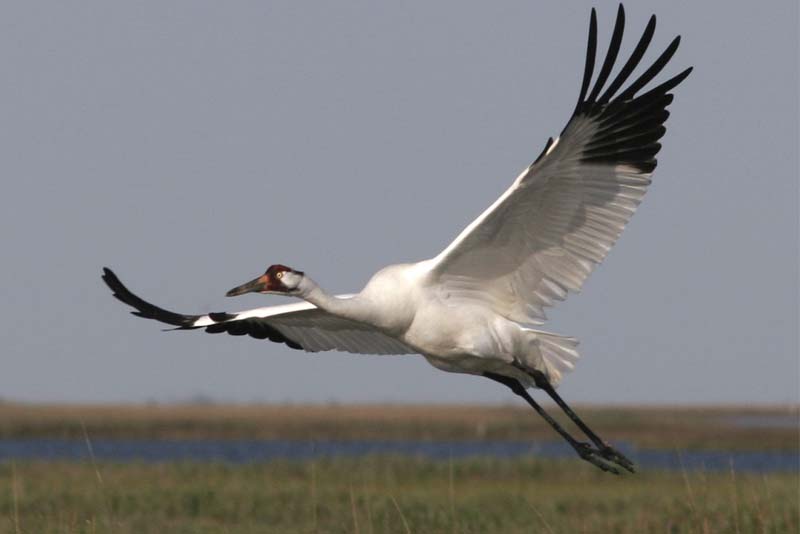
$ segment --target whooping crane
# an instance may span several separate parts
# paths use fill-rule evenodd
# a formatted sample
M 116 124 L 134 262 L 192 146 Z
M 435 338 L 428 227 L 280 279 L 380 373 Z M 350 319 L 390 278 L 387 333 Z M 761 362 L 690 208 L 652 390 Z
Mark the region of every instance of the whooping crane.
M 110 269 L 105 268 L 103 278 L 118 299 L 136 309 L 133 314 L 178 327 L 266 339 L 310 352 L 333 350 L 369 354 L 420 354 L 435 367 L 447 371 L 485 376 L 510 388 L 540 414 L 584 459 L 603 470 L 620 475 L 620 468 L 633 472 L 633 463 L 594 433 L 554 391 L 564 372 L 572 369 L 578 356 L 576 339 L 531 328 L 547 320 L 543 309 L 579 290 L 592 269 L 603 260 L 643 198 L 653 172 L 673 95 L 669 93 L 691 73 L 691 67 L 644 93 L 636 95 L 662 70 L 678 48 L 680 37 L 676 37 L 654 63 L 625 88 L 621 89 L 642 58 L 652 38 L 657 20 L 652 16 L 631 56 L 604 91 L 620 48 L 626 16 L 620 4 L 607 53 L 593 85 L 597 29 L 596 12 L 592 8 L 584 75 L 575 111 L 558 138 L 549 140 L 540 156 L 514 180 L 511 186 L 436 257 L 421 262 L 389 266 L 376 273 L 359 294 L 331 296 L 302 272 L 280 264 L 270 266 L 264 274 L 227 292 L 228 297 L 252 292 L 295 296 L 306 302 L 260 308 L 240 312 L 187 315 L 167 311 L 145 301 L 130 292 Z M 526 391 L 532 387 L 544 390 L 592 442 L 582 442 L 565 430 Z

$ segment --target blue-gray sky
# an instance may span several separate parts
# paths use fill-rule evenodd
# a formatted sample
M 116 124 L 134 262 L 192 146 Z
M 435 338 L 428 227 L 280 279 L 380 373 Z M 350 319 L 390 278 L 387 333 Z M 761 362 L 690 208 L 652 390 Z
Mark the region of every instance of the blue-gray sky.
M 333 293 L 355 291 L 382 265 L 431 257 L 498 196 L 566 122 L 578 97 L 591 2 L 93 2 L 4 2 L 0 8 L 0 241 L 3 255 L 0 264 L 0 397 L 32 401 L 130 401 L 183 399 L 197 394 L 238 401 L 376 401 L 511 402 L 513 395 L 487 379 L 437 372 L 419 357 L 379 357 L 326 353 L 310 355 L 266 342 L 193 332 L 162 333 L 157 323 L 131 317 L 100 281 L 101 266 L 110 265 L 134 291 L 162 306 L 184 312 L 234 310 L 280 302 L 279 298 L 254 295 L 235 300 L 223 298 L 224 291 L 279 262 L 304 270 Z M 574 401 L 759 403 L 798 401 L 798 6 L 790 0 L 771 2 L 637 2 L 629 4 L 624 50 L 630 51 L 652 12 L 659 16 L 651 59 L 678 33 L 684 40 L 666 75 L 694 64 L 695 72 L 677 90 L 652 189 L 616 247 L 578 294 L 552 311 L 548 329 L 580 338 L 583 358 L 561 386 L 565 397 Z M 599 6 L 601 51 L 609 38 L 617 4 L 603 1 Z

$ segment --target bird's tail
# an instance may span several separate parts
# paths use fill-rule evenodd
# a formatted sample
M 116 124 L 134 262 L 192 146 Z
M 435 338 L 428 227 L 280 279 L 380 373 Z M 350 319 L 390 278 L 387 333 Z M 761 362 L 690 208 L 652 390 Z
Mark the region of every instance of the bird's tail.
M 522 329 L 526 335 L 527 349 L 523 355 L 518 357 L 520 364 L 529 369 L 539 371 L 545 374 L 552 385 L 557 386 L 565 372 L 571 371 L 579 357 L 577 349 L 579 341 L 575 338 L 527 328 Z

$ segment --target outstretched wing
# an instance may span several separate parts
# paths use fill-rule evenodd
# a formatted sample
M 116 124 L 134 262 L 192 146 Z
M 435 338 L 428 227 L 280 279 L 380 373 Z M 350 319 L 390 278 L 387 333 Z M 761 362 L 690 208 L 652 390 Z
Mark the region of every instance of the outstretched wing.
M 313 352 L 336 350 L 345 352 L 367 354 L 405 354 L 417 352 L 401 342 L 365 324 L 337 317 L 306 302 L 260 308 L 234 313 L 221 312 L 204 315 L 185 315 L 165 310 L 145 301 L 130 291 L 109 268 L 104 268 L 103 280 L 111 289 L 115 297 L 136 309 L 132 314 L 174 326 L 178 329 L 188 330 L 204 328 L 206 332 L 213 333 L 227 332 L 232 335 L 246 335 L 285 344 L 292 348 Z
M 540 157 L 519 176 L 502 196 L 472 223 L 440 254 L 432 260 L 432 279 L 451 302 L 461 299 L 477 300 L 512 320 L 538 324 L 546 319 L 543 308 L 565 298 L 569 290 L 577 293 L 596 264 L 603 260 L 641 201 L 656 165 L 655 156 L 662 146 L 657 142 L 665 133 L 664 123 L 669 114 L 666 109 L 674 97 L 669 92 L 691 73 L 690 68 L 645 93 L 636 96 L 664 67 L 677 49 L 680 37 L 676 38 L 648 69 L 617 95 L 645 53 L 655 30 L 655 15 L 651 18 L 633 53 L 607 88 L 603 91 L 619 51 L 624 25 L 624 9 L 620 6 L 608 51 L 593 87 L 589 92 L 595 61 L 597 25 L 596 14 L 592 9 L 585 72 L 577 106 L 560 137 L 549 141 Z

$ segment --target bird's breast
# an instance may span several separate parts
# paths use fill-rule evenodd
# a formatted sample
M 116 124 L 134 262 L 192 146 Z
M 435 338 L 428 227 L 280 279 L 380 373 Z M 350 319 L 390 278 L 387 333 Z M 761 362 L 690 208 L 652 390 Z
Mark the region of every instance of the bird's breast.
M 403 341 L 424 354 L 448 358 L 463 355 L 472 355 L 479 356 L 492 353 L 494 340 L 491 328 L 491 320 L 483 310 L 468 306 L 451 306 L 441 302 L 431 302 L 418 309 L 413 321 L 403 337 Z

